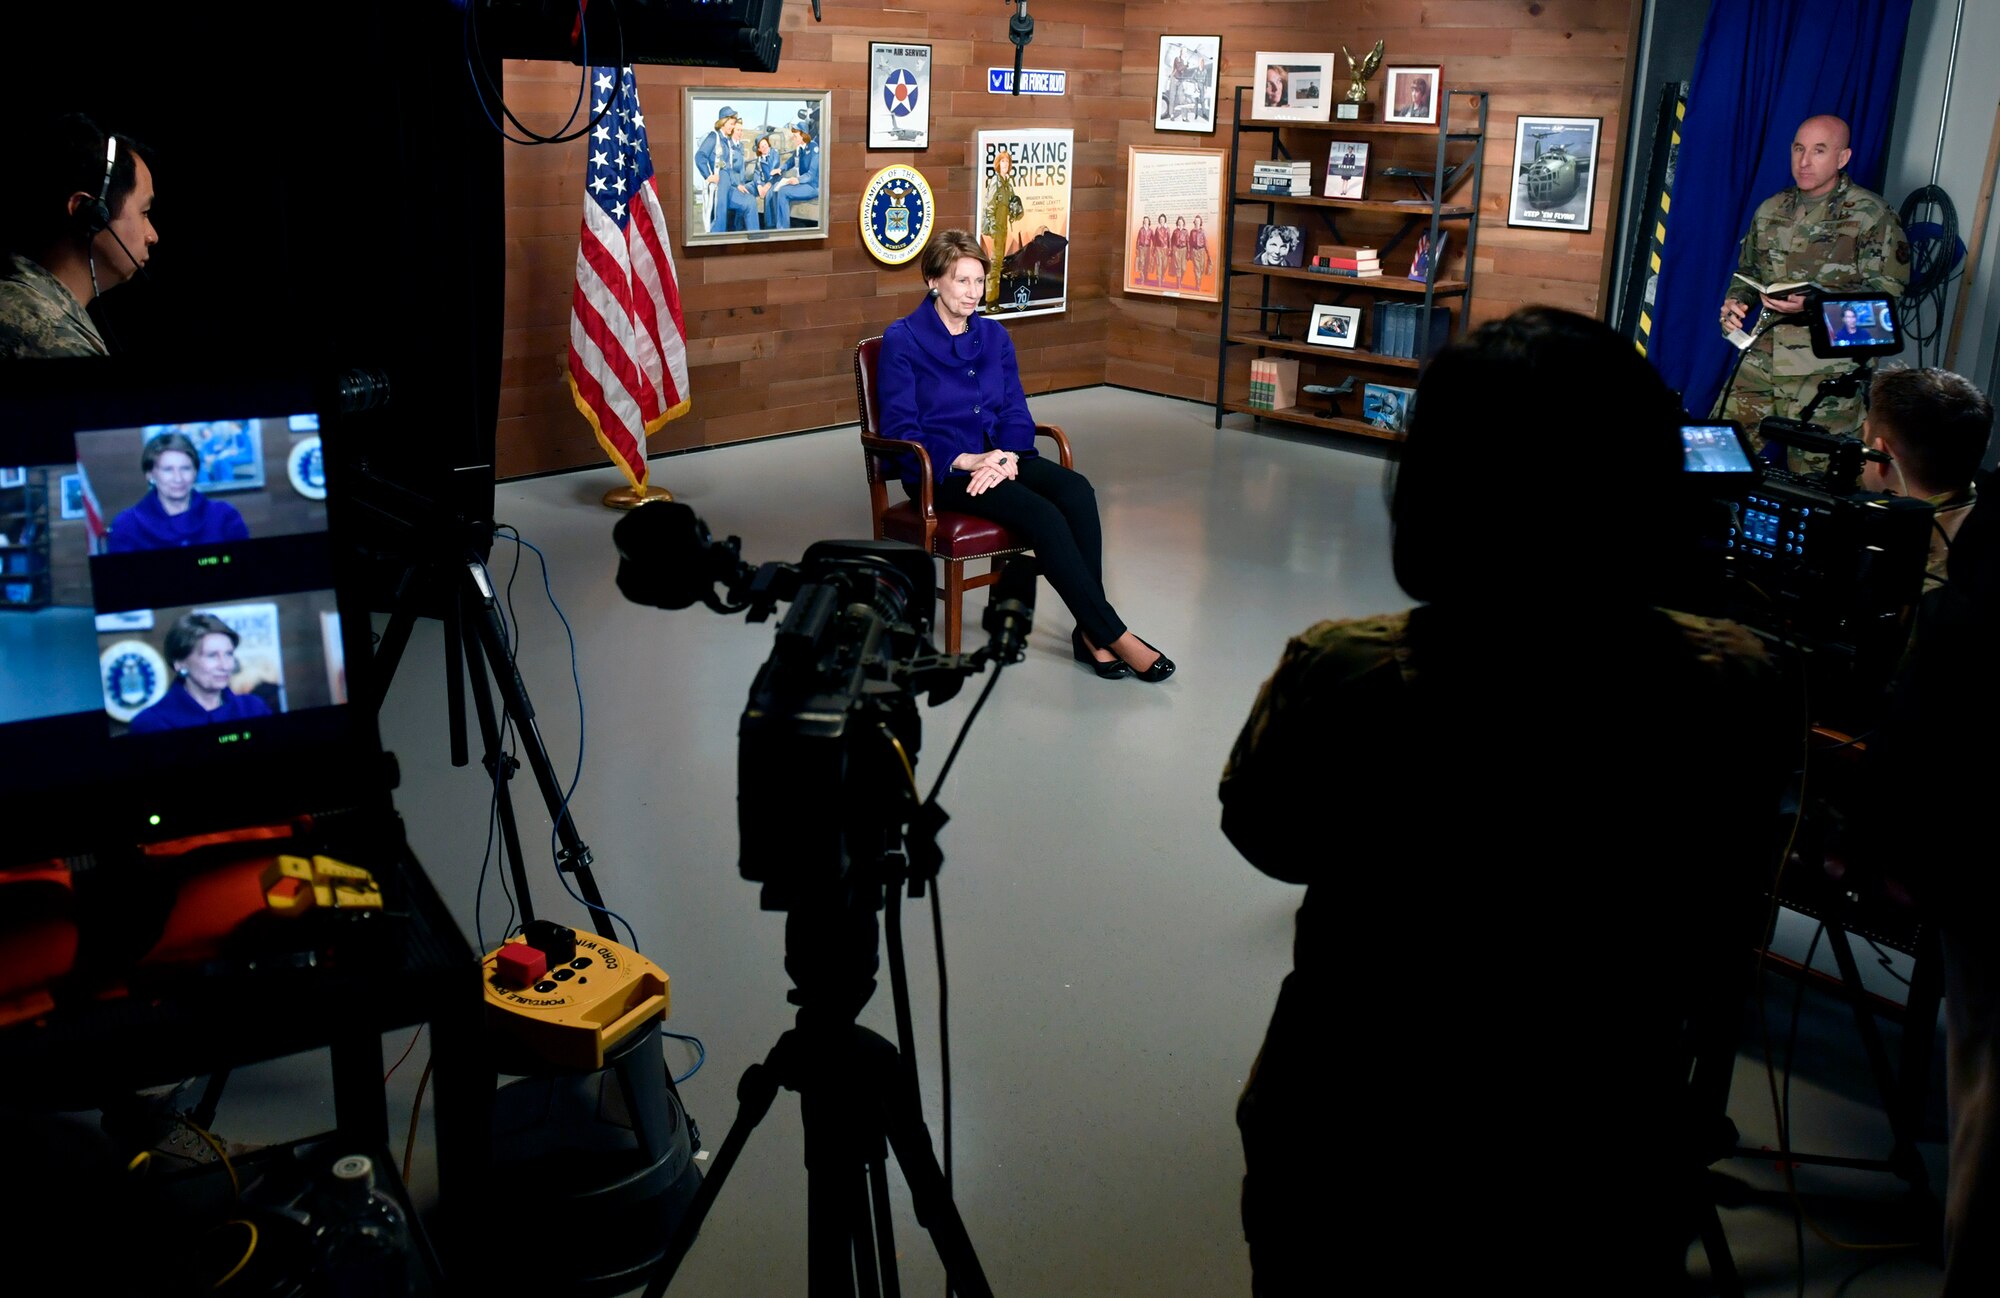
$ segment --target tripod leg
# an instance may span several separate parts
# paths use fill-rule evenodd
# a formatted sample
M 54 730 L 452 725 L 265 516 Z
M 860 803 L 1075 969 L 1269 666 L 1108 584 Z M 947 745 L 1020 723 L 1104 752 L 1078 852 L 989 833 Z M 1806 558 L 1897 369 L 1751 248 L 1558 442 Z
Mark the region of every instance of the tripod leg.
M 781 1053 L 789 1050 L 788 1037 L 782 1037 L 765 1062 L 748 1067 L 738 1085 L 739 1111 L 703 1181 L 678 1225 L 644 1294 L 644 1298 L 660 1298 L 674 1277 L 751 1132 L 767 1114 L 780 1084 L 782 1072 L 778 1064 Z
M 455 651 L 448 674 L 454 682 L 460 680 L 457 654 L 463 654 L 465 673 L 471 677 L 471 693 L 484 750 L 484 765 L 492 779 L 504 846 L 514 883 L 515 900 L 524 924 L 535 919 L 525 861 L 510 792 L 514 760 L 503 751 L 503 734 L 494 706 L 485 667 L 476 644 L 457 634 L 457 617 L 448 619 L 448 639 Z
M 899 1298 L 900 1292 L 896 1262 L 886 1166 L 885 1162 L 875 1162 L 868 1167 L 874 1229 L 873 1233 L 884 1283 L 882 1291 L 885 1298 Z M 861 1252 L 861 1241 L 857 1236 L 857 1261 Z
M 944 1181 L 927 1126 L 918 1115 L 899 1118 L 878 1095 L 879 1112 L 890 1143 L 910 1187 L 917 1220 L 929 1230 L 954 1291 L 965 1298 L 992 1298 L 992 1290 L 983 1272 L 968 1233 Z

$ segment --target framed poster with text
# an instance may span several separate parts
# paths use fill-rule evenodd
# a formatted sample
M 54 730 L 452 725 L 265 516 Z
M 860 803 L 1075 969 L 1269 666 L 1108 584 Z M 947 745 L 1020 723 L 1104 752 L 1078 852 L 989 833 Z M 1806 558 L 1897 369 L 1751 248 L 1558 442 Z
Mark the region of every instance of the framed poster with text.
M 1069 244 L 1074 136 L 1072 129 L 1023 128 L 977 131 L 975 143 L 976 190 L 973 226 L 992 260 L 984 312 L 998 319 L 1060 313 L 1066 309 L 1067 253 Z
M 1221 227 L 1227 155 L 1225 150 L 1130 145 L 1126 212 L 1124 288 L 1127 292 L 1175 297 L 1207 302 L 1219 302 L 1218 257 L 1223 254 Z
M 928 147 L 932 74 L 932 47 L 928 44 L 897 42 L 871 42 L 869 47 L 870 85 L 867 149 L 899 149 L 922 150 Z

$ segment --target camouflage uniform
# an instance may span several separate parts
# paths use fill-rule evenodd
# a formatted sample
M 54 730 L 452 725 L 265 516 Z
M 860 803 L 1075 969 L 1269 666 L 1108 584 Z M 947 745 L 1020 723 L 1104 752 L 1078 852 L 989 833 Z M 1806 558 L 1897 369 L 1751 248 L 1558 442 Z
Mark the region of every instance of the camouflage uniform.
M 109 351 L 95 325 L 71 292 L 56 278 L 31 259 L 18 256 L 0 264 L 0 360 L 107 356 Z
M 1859 186 L 1843 170 L 1833 189 L 1822 199 L 1807 199 L 1795 185 L 1764 201 L 1755 212 L 1741 248 L 1737 272 L 1764 284 L 1807 280 L 1823 288 L 1902 294 L 1910 274 L 1910 248 L 1896 215 L 1882 197 Z M 1746 352 L 1729 391 L 1722 417 L 1740 422 L 1754 447 L 1763 445 L 1758 426 L 1766 415 L 1796 418 L 1816 394 L 1819 381 L 1850 370 L 1852 361 L 1820 359 L 1813 354 L 1804 312 L 1767 328 Z M 1835 433 L 1857 433 L 1861 415 L 1861 398 L 1857 396 L 1826 400 L 1814 412 L 1814 422 Z M 1757 292 L 1732 279 L 1726 298 L 1759 307 Z

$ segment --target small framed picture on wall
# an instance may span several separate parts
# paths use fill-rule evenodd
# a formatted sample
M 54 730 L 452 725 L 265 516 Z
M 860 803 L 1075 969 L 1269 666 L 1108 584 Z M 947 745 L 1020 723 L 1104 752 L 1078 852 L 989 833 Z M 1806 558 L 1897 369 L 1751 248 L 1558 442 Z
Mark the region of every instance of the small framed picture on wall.
M 1507 224 L 1511 226 L 1587 232 L 1591 229 L 1596 157 L 1601 117 L 1539 117 L 1523 115 L 1517 119 L 1515 154 Z
M 1167 35 L 1161 37 L 1155 129 L 1162 131 L 1210 132 L 1214 130 L 1218 80 L 1220 35 Z

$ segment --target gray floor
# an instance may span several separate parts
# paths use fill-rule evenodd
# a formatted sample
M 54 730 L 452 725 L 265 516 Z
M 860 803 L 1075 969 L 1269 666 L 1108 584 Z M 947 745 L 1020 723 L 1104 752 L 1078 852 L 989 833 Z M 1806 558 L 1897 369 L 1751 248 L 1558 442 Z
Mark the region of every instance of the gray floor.
M 1101 497 L 1111 598 L 1134 629 L 1178 660 L 1180 673 L 1164 686 L 1100 681 L 1068 660 L 1069 617 L 1045 587 L 1028 662 L 1003 674 L 945 787 L 942 890 L 949 957 L 956 1198 L 993 1287 L 1003 1295 L 1247 1295 L 1249 1272 L 1235 1213 L 1241 1162 L 1232 1109 L 1288 960 L 1298 890 L 1258 875 L 1220 837 L 1214 786 L 1228 748 L 1286 636 L 1317 619 L 1405 606 L 1389 575 L 1380 457 L 1233 420 L 1218 433 L 1206 407 L 1100 388 L 1037 399 L 1036 416 L 1066 426 Z M 707 1062 L 681 1089 L 712 1148 L 733 1120 L 736 1082 L 790 1024 L 781 916 L 758 910 L 756 888 L 736 875 L 736 723 L 774 628 L 697 609 L 669 613 L 630 605 L 615 591 L 608 470 L 502 484 L 496 513 L 548 556 L 549 582 L 575 634 L 583 725 L 563 626 L 545 599 L 533 555 L 514 586 L 523 672 L 558 769 L 583 768 L 573 807 L 603 893 L 673 980 L 670 1028 L 702 1038 Z M 656 461 L 656 478 L 756 561 L 796 559 L 813 539 L 867 534 L 866 500 L 852 430 L 837 430 Z M 483 775 L 447 764 L 438 626 L 421 625 L 384 711 L 385 742 L 402 760 L 401 805 L 417 852 L 470 935 L 496 944 L 508 917 L 494 878 L 479 892 L 488 807 Z M 730 1179 L 672 1292 L 730 1296 L 805 1292 L 805 1181 L 796 1097 L 782 1094 Z M 1851 1026 L 1817 994 L 1809 996 L 1791 1093 L 1798 1147 L 1872 1156 L 1886 1141 Z M 283 1139 L 324 1116 L 311 1060 L 240 1072 L 217 1120 L 231 1139 Z M 1851 1252 L 1806 1231 L 1806 1292 L 1854 1297 L 1935 1293 L 1938 1269 L 1917 1250 Z M 1842 1243 L 1898 1240 L 1889 1177 L 1808 1172 L 1800 1182 L 1815 1220 Z M 1755 1296 L 1794 1293 L 1792 1217 L 1779 1204 L 1760 1202 L 1724 1213 L 1733 1249 Z M 939 1125 L 938 1054 L 927 906 L 906 906 L 926 1116 Z M 1524 1170 L 1524 1184 L 1559 1174 L 1584 1193 L 1617 1192 L 1615 1134 L 1552 1133 L 1549 1168 Z M 1746 1144 L 1775 1143 L 1761 1058 L 1754 1036 L 1731 1101 Z M 925 713 L 919 782 L 927 792 L 983 681 Z M 941 1271 L 897 1183 L 897 1240 L 909 1292 L 941 1292 Z M 534 886 L 540 914 L 587 926 L 545 865 Z M 1615 916 L 1606 916 L 1600 947 L 1575 976 L 1604 977 L 1621 960 Z M 410 1180 L 419 1203 L 436 1201 L 425 1115 Z M 392 1077 L 392 1113 L 410 1109 L 426 1043 Z M 1770 1167 L 1740 1159 L 1722 1169 L 1763 1191 L 1783 1190 Z M 523 836 L 545 845 L 549 817 L 524 785 Z M 1933 1182 L 1942 1181 L 1940 1100 L 1924 1133 Z M 785 788 L 748 789 L 758 815 L 787 815 Z M 1772 985 L 1773 1037 L 1791 1023 L 1791 984 Z M 893 1035 L 886 989 L 863 1020 Z M 1328 1065 L 1358 1064 L 1329 1023 Z M 1546 1239 L 1523 1246 L 1562 1248 L 1559 1206 Z M 1365 1193 L 1366 1169 L 1328 1169 Z M 391 1061 L 409 1044 L 407 1033 L 384 1044 Z

